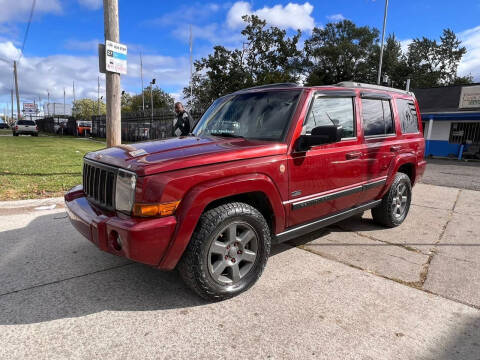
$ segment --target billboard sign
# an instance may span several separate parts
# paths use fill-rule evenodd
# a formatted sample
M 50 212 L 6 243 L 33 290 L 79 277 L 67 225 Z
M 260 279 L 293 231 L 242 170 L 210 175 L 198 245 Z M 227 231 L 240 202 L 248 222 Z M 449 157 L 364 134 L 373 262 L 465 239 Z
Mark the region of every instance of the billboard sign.
M 127 46 L 119 43 L 117 43 L 107 40 L 105 45 L 106 63 L 106 71 L 113 72 L 123 74 L 127 74 Z
M 26 114 L 36 114 L 38 111 L 37 105 L 34 103 L 23 103 L 23 112 Z
M 462 89 L 460 97 L 459 108 L 480 108 L 480 86 L 463 86 Z

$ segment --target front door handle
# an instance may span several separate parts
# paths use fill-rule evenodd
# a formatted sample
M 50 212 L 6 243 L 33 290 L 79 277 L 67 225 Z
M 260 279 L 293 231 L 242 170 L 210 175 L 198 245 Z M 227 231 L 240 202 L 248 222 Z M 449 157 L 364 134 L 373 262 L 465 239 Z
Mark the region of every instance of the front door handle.
M 392 147 L 391 145 L 390 151 L 393 152 L 397 152 L 401 150 L 402 148 L 402 146 L 398 145 L 393 145 Z
M 361 157 L 362 155 L 362 153 L 360 152 L 349 152 L 351 153 L 346 153 L 346 159 L 348 160 L 357 159 Z

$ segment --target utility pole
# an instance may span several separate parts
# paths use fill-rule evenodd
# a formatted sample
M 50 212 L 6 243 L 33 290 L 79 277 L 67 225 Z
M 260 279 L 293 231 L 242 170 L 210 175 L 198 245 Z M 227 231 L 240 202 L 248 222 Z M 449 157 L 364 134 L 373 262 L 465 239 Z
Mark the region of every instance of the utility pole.
M 144 113 L 145 111 L 145 107 L 144 90 L 143 72 L 143 63 L 142 54 L 140 51 L 140 68 L 141 76 L 142 98 L 142 109 Z
M 386 26 L 387 15 L 388 5 L 388 0 L 385 0 L 384 18 L 383 25 L 382 35 L 381 44 L 380 55 L 378 72 L 377 81 L 377 85 L 380 85 L 381 77 L 382 65 L 383 61 L 384 41 Z
M 190 61 L 190 100 L 193 104 L 193 41 L 192 26 L 191 23 L 189 28 L 190 32 L 189 41 Z
M 50 94 L 48 90 L 47 92 L 47 111 L 49 117 L 50 115 L 49 110 L 50 98 Z
M 77 101 L 76 100 L 75 91 L 75 83 L 73 79 L 73 102 Z
M 154 85 L 156 81 L 155 77 L 151 82 L 150 84 L 151 100 L 151 118 L 153 122 L 154 111 L 153 96 L 153 85 Z
M 107 107 L 106 126 L 106 132 L 107 148 L 121 144 L 121 97 L 120 74 L 106 71 L 106 103 Z M 118 0 L 103 0 L 104 10 L 105 43 L 108 40 L 119 43 L 120 39 L 119 32 L 118 5 Z
M 14 115 L 14 105 L 13 98 L 14 100 L 13 93 L 13 89 L 11 89 L 11 115 L 12 121 L 13 123 Z
M 16 93 L 17 109 L 17 120 L 20 120 L 20 105 L 19 92 L 18 85 L 17 70 L 16 61 L 14 61 L 14 77 Z
M 63 110 L 63 114 L 65 118 L 66 115 L 66 92 L 64 87 L 64 95 Z
M 97 115 L 100 115 L 100 84 L 99 75 L 97 78 Z

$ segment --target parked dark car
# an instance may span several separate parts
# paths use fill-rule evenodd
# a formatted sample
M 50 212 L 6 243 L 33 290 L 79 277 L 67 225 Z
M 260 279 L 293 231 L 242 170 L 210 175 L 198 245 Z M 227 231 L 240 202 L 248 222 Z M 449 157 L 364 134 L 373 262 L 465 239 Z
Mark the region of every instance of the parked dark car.
M 5 122 L 0 122 L 0 129 L 9 129 L 9 128 L 8 124 L 4 123 Z
M 371 209 L 374 221 L 382 226 L 391 227 L 399 226 L 408 214 L 412 197 L 412 187 L 425 171 L 424 151 L 425 147 L 417 101 L 412 93 L 396 89 L 356 83 L 343 83 L 332 86 L 316 87 L 301 87 L 294 84 L 278 84 L 242 90 L 216 100 L 194 128 L 191 136 L 125 145 L 88 153 L 84 158 L 83 183 L 65 194 L 66 208 L 73 226 L 101 250 L 164 270 L 178 269 L 184 281 L 199 295 L 210 300 L 220 300 L 234 296 L 251 287 L 260 276 L 268 260 L 271 244 L 286 241 Z

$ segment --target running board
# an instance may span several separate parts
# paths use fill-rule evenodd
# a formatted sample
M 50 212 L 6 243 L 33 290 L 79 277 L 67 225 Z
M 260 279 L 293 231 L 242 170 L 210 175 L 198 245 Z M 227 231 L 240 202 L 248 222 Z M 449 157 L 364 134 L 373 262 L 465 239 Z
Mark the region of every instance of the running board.
M 375 207 L 380 204 L 382 199 L 371 202 L 328 216 L 312 222 L 296 226 L 276 235 L 276 243 L 284 242 L 292 239 L 309 233 L 330 225 L 350 217 L 356 214 L 370 209 Z

